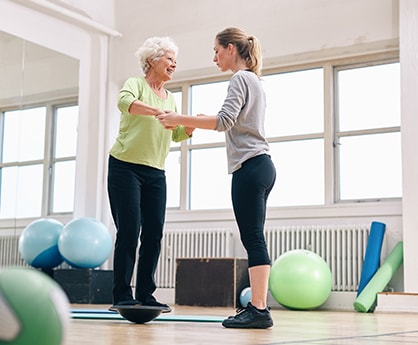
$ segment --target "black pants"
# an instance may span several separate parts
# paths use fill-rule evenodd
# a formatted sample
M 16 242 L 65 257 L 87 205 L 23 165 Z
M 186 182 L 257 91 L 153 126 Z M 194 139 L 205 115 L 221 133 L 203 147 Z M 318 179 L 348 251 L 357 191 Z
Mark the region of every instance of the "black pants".
M 242 243 L 248 254 L 248 267 L 271 264 L 264 236 L 264 228 L 266 212 L 266 205 L 268 196 L 274 185 L 276 177 L 276 171 L 273 163 L 269 155 L 264 154 L 257 156 L 246 161 L 239 170 L 233 173 L 232 182 L 232 200 L 235 217 L 239 228 Z
M 144 165 L 128 163 L 116 159 L 110 155 L 108 169 L 108 192 L 112 215 L 117 229 L 114 253 L 113 303 L 116 304 L 120 302 L 132 299 L 131 281 L 135 264 L 137 245 L 140 238 L 140 244 L 138 255 L 135 300 L 144 301 L 155 291 L 156 286 L 154 277 L 161 249 L 161 242 L 165 218 L 166 202 L 166 180 L 164 171 Z

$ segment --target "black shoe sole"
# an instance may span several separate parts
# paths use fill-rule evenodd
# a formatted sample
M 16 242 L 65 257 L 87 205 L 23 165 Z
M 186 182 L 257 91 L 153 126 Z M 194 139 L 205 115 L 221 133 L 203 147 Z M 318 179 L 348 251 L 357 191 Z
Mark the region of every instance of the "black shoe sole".
M 139 302 L 141 305 L 146 306 L 155 307 L 164 308 L 163 313 L 167 312 L 171 312 L 171 309 L 167 304 L 161 303 L 157 301 L 146 301 L 144 302 Z
M 273 327 L 273 323 L 267 322 L 255 322 L 247 324 L 238 322 L 224 322 L 226 321 L 230 321 L 232 320 L 228 319 L 223 322 L 222 321 L 222 326 L 226 328 L 237 328 L 244 329 L 242 328 L 253 329 L 265 329 Z

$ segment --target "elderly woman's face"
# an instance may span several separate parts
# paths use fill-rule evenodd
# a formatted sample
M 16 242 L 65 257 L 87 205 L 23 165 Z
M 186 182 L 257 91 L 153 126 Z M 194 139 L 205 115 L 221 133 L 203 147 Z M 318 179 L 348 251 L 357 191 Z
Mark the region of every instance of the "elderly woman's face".
M 173 74 L 176 68 L 176 56 L 173 52 L 169 51 L 167 51 L 157 60 L 152 63 L 151 64 L 151 69 L 152 67 L 154 73 L 155 73 L 164 81 L 171 80 Z

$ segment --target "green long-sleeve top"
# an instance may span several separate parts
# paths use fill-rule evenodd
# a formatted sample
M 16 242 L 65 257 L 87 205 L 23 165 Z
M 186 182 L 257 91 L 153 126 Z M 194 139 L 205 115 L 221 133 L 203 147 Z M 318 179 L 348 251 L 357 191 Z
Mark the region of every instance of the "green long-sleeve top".
M 169 151 L 171 141 L 179 142 L 189 137 L 182 125 L 172 130 L 165 129 L 154 116 L 144 115 L 133 115 L 129 113 L 130 106 L 135 100 L 139 100 L 147 104 L 163 110 L 170 110 L 177 111 L 175 100 L 171 92 L 167 91 L 167 99 L 162 99 L 155 94 L 143 77 L 130 77 L 124 84 L 119 93 L 118 103 L 118 107 L 121 112 L 119 131 L 115 142 L 110 151 L 110 155 L 122 161 L 138 164 L 142 164 L 162 170 L 165 168 L 165 161 Z

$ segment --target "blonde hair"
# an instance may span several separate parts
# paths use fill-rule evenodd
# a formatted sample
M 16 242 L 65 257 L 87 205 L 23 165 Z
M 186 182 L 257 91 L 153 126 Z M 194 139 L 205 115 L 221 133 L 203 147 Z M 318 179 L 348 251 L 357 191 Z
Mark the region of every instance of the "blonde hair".
M 138 60 L 140 66 L 145 74 L 147 73 L 150 67 L 149 60 L 156 61 L 168 51 L 173 52 L 177 57 L 178 48 L 174 41 L 169 37 L 152 37 L 147 39 L 141 47 L 136 51 L 135 55 Z
M 253 72 L 259 77 L 261 76 L 262 62 L 262 55 L 261 46 L 258 40 L 255 36 L 246 34 L 242 29 L 238 28 L 230 27 L 232 28 L 227 28 L 217 34 L 216 37 L 217 42 L 223 47 L 226 48 L 228 44 L 232 44 L 235 46 L 240 57 L 245 61 L 247 68 Z

